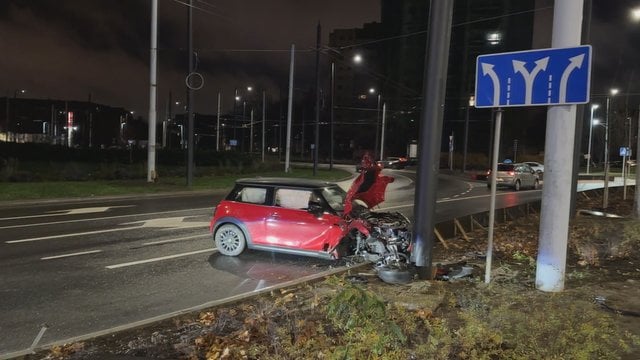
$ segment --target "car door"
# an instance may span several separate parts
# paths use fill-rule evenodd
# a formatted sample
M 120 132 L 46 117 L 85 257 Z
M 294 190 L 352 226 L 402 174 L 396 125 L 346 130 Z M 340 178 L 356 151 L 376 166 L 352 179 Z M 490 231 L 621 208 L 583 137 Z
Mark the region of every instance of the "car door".
M 329 213 L 315 214 L 309 212 L 309 203 L 321 203 L 317 194 L 311 189 L 275 188 L 275 206 L 271 207 L 271 212 L 266 221 L 266 232 L 265 245 L 278 246 L 313 251 L 321 251 L 334 246 L 339 236 L 340 229 L 335 226 L 341 219 L 337 216 Z
M 533 169 L 528 165 L 526 164 L 522 164 L 518 166 L 518 172 L 520 173 L 520 177 L 523 181 L 521 183 L 523 187 L 530 188 L 528 187 L 533 187 L 534 185 L 535 178 Z

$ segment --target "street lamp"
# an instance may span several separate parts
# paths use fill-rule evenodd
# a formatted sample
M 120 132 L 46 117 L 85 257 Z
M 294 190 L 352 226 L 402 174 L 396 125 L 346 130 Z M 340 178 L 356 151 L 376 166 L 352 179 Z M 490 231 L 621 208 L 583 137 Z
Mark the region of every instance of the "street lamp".
M 594 118 L 594 111 L 599 108 L 599 104 L 592 104 L 591 106 L 590 125 L 589 138 L 588 145 L 587 166 L 587 174 L 591 173 L 590 172 L 590 164 L 592 160 L 591 158 L 592 136 L 593 125 L 597 124 L 595 119 Z
M 603 209 L 608 209 L 608 196 L 609 184 L 608 180 L 609 172 L 609 146 L 608 142 L 609 134 L 609 129 L 610 121 L 609 123 L 610 109 L 610 103 L 612 97 L 618 94 L 619 90 L 616 88 L 612 88 L 610 91 L 610 96 L 607 96 L 606 111 L 605 139 L 605 147 L 604 184 L 603 205 Z

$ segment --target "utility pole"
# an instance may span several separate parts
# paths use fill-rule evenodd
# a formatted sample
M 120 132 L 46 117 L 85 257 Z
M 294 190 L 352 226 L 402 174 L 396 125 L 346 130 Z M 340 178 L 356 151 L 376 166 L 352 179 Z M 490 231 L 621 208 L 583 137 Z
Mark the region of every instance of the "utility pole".
M 424 87 L 422 101 L 422 110 L 420 118 L 422 124 L 419 136 L 419 157 L 414 204 L 415 221 L 413 226 L 415 259 L 419 277 L 423 279 L 430 279 L 434 276 L 431 270 L 432 254 L 434 239 L 436 196 L 436 187 L 438 176 L 438 168 L 440 153 L 445 91 L 446 87 L 445 81 L 447 73 L 453 6 L 453 1 L 432 1 L 429 13 L 429 23 L 424 78 Z
M 545 147 L 545 185 L 543 189 L 541 210 L 539 244 L 536 272 L 536 288 L 543 291 L 552 292 L 558 292 L 564 290 L 564 284 L 571 204 L 572 175 L 574 158 L 573 153 L 576 124 L 577 105 L 555 105 L 548 108 Z M 552 48 L 558 48 L 578 46 L 581 42 L 581 28 L 583 9 L 583 0 L 574 0 L 572 1 L 554 1 L 554 10 L 552 40 Z
M 150 88 L 149 99 L 150 97 L 149 110 L 148 139 L 148 165 L 147 182 L 154 182 L 157 178 L 155 163 L 156 161 L 156 120 L 157 112 L 156 108 L 157 96 L 157 81 L 156 77 L 157 73 L 157 28 L 158 6 L 158 0 L 152 0 L 151 13 L 151 40 L 150 63 Z
M 290 166 L 291 136 L 292 114 L 293 91 L 294 81 L 294 75 L 295 53 L 295 46 L 293 43 L 291 46 L 290 65 L 289 82 L 287 118 L 286 142 L 285 167 L 285 172 L 291 172 Z
M 316 87 L 315 122 L 315 138 L 313 152 L 313 175 L 316 176 L 317 175 L 318 161 L 319 136 L 320 110 L 320 76 L 319 59 L 320 53 L 321 31 L 321 26 L 318 22 L 317 29 L 316 56 Z
M 188 83 L 187 98 L 188 135 L 187 144 L 187 186 L 191 187 L 193 183 L 194 161 L 194 145 L 193 136 L 194 132 L 193 103 L 193 87 Z M 193 72 L 193 35 L 192 31 L 193 17 L 193 0 L 189 0 L 188 13 L 188 76 L 188 80 Z

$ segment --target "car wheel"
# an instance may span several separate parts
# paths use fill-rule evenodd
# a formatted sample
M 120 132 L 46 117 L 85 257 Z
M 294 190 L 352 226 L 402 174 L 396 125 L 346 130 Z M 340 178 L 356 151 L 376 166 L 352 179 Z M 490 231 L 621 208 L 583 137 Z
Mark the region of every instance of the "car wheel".
M 515 183 L 514 187 L 515 191 L 520 191 L 521 189 L 521 184 L 519 180 L 518 179 Z
M 398 269 L 386 267 L 378 268 L 378 277 L 383 281 L 387 283 L 394 284 L 405 284 L 410 282 L 413 278 L 413 274 L 410 270 L 406 269 Z
M 533 189 L 536 190 L 539 188 L 539 181 L 536 179 L 534 182 Z
M 219 252 L 224 255 L 231 256 L 237 256 L 243 252 L 246 246 L 246 240 L 245 236 L 238 226 L 231 224 L 224 224 L 217 229 L 214 235 L 214 242 Z

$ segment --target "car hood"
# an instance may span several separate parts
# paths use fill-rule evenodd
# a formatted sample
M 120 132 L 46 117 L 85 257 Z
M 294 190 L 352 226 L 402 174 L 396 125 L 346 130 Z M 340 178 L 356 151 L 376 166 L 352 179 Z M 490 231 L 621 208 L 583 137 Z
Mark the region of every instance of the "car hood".
M 370 209 L 384 201 L 386 188 L 388 184 L 394 181 L 393 177 L 379 174 L 382 169 L 369 159 L 365 158 L 362 162 L 362 169 L 358 177 L 355 179 L 346 195 L 344 207 L 344 214 L 349 215 L 353 207 L 352 203 L 356 200 L 362 200 Z

